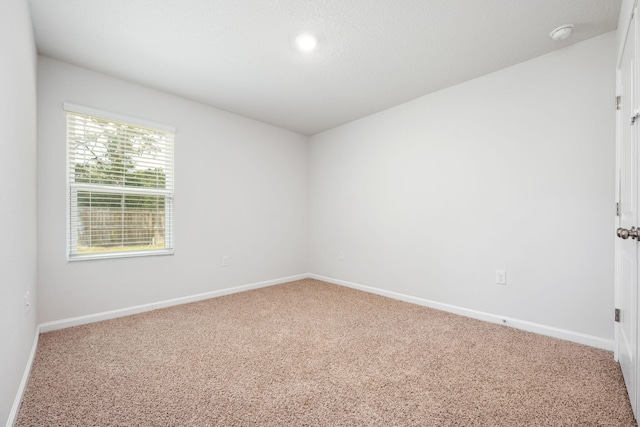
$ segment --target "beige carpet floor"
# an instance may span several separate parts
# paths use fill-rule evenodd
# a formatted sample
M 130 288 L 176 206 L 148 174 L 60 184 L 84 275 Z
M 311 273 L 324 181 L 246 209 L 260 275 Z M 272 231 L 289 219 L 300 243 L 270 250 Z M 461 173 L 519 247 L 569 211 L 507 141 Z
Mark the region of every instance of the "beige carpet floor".
M 636 426 L 618 366 L 608 352 L 443 312 L 309 279 L 112 320 L 42 334 L 31 375 L 17 421 L 17 426 Z

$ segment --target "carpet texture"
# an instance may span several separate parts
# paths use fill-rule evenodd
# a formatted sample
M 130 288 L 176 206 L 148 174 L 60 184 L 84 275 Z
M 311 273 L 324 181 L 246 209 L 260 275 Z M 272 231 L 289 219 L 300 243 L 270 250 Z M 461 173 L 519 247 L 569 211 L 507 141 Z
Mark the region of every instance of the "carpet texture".
M 42 334 L 16 426 L 635 426 L 620 369 L 609 352 L 487 323 L 314 280 L 308 279 L 92 324 Z

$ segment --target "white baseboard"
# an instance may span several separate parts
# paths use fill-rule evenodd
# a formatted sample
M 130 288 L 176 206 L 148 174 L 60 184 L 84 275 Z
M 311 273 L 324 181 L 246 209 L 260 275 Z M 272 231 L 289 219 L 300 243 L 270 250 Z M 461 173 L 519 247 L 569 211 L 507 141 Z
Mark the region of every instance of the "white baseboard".
M 22 378 L 11 409 L 6 425 L 6 427 L 12 427 L 17 419 L 20 407 L 27 385 L 37 348 L 40 333 L 39 326 L 37 326 L 35 332 L 33 343 L 23 374 Z
M 614 351 L 614 342 L 603 338 L 563 329 L 552 327 L 517 319 L 479 311 L 469 309 L 394 292 L 322 276 L 315 274 L 309 274 L 309 277 L 315 279 L 372 293 L 415 304 L 424 306 L 460 315 L 476 319 L 509 326 L 514 328 L 547 336 L 561 339 L 609 351 Z
M 212 298 L 231 294 L 265 287 L 308 278 L 308 273 L 283 278 L 270 280 L 241 286 L 208 292 L 184 297 L 141 305 L 126 308 L 55 321 L 40 324 L 40 332 L 44 333 L 55 330 L 106 320 L 117 318 L 163 308 Z

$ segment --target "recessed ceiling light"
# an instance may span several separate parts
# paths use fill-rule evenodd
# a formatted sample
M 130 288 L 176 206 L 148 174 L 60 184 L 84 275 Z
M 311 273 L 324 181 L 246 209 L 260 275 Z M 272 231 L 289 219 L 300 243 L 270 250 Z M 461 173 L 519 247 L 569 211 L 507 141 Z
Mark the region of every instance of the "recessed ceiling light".
M 570 36 L 573 30 L 574 26 L 573 24 L 566 24 L 560 26 L 555 29 L 550 33 L 550 37 L 554 40 L 561 40 L 565 39 Z
M 315 50 L 317 46 L 318 42 L 317 37 L 311 34 L 301 34 L 296 37 L 296 44 L 301 51 L 309 52 Z

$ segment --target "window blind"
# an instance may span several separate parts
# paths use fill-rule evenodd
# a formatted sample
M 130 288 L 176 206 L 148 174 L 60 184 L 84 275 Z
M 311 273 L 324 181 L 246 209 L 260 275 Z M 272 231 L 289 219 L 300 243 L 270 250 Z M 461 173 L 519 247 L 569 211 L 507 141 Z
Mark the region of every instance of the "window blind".
M 68 179 L 69 201 L 68 232 L 68 254 L 70 260 L 168 254 L 173 253 L 173 185 L 174 181 L 173 162 L 174 135 L 172 131 L 144 127 L 103 117 L 67 110 Z

